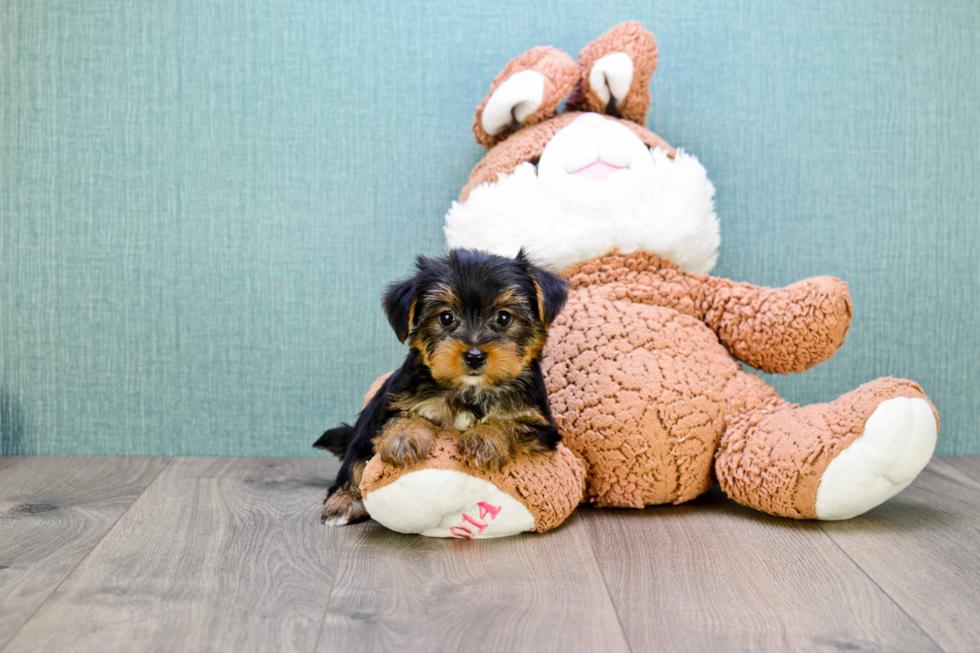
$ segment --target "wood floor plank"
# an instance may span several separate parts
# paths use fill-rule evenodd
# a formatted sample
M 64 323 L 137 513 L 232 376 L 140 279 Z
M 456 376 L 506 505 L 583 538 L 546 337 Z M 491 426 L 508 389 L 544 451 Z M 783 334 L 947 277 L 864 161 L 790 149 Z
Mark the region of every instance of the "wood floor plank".
M 167 464 L 170 459 L 139 457 L 116 458 L 74 457 L 11 457 L 0 458 L 0 650 L 7 643 L 85 556 L 89 553 Z
M 940 458 L 941 461 L 948 463 L 962 472 L 977 483 L 977 487 L 980 487 L 980 456 L 963 456 L 959 457 L 948 457 Z
M 848 521 L 822 523 L 821 528 L 913 619 L 946 651 L 980 651 L 980 459 L 936 458 L 908 489 L 865 515 Z
M 681 506 L 663 506 L 631 511 L 579 509 L 590 528 L 593 549 L 633 651 L 827 651 L 852 650 L 937 651 L 937 647 L 814 523 L 775 518 L 731 503 L 717 488 L 705 496 Z
M 348 651 L 562 651 L 616 652 L 628 649 L 589 545 L 587 526 L 576 514 L 561 529 L 540 535 L 531 534 L 496 540 L 448 540 L 399 535 L 373 523 L 351 526 L 318 648 L 319 652 Z
M 325 488 L 336 472 L 336 458 L 274 459 L 183 459 L 175 459 L 7 646 L 5 653 L 32 651 L 313 651 L 342 545 L 342 532 L 319 524 L 319 508 Z

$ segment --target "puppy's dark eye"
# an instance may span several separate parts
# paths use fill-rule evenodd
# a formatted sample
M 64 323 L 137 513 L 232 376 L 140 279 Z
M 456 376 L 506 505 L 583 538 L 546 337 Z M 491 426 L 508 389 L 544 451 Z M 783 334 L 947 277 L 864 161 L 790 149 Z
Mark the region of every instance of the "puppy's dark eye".
M 439 320 L 441 325 L 445 327 L 451 326 L 455 322 L 455 317 L 452 311 L 447 310 L 439 314 Z
M 506 328 L 511 324 L 512 320 L 512 315 L 505 311 L 499 311 L 496 315 L 495 320 L 495 324 L 500 328 Z

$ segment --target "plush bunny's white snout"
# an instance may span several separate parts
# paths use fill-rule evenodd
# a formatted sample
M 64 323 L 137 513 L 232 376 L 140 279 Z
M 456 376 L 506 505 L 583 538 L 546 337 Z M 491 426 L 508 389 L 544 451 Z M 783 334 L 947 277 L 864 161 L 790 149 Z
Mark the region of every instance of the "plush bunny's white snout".
M 585 189 L 586 194 L 599 198 L 609 192 L 623 193 L 630 187 L 642 186 L 649 175 L 653 165 L 649 149 L 635 134 L 622 124 L 595 113 L 584 113 L 555 135 L 547 145 L 541 155 L 538 166 L 539 177 L 543 187 L 554 187 L 563 196 L 572 191 L 577 195 Z M 618 188 L 595 186 L 595 182 L 613 182 Z

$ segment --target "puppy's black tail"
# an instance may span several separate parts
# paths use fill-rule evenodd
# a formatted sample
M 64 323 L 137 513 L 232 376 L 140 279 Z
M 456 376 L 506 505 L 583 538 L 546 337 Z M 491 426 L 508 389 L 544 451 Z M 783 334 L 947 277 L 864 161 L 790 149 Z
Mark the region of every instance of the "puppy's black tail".
M 326 431 L 313 445 L 313 447 L 327 450 L 339 457 L 343 458 L 348 448 L 354 432 L 354 427 L 344 423 L 340 426 Z

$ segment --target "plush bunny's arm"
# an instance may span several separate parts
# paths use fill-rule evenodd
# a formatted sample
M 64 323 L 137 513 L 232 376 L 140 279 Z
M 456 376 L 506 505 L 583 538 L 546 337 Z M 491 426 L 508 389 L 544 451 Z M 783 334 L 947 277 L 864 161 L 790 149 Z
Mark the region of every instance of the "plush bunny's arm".
M 803 280 L 783 288 L 759 287 L 704 275 L 688 275 L 701 283 L 691 284 L 696 293 L 695 305 L 700 318 L 716 332 L 721 342 L 734 357 L 767 373 L 791 373 L 804 371 L 831 357 L 843 343 L 850 324 L 852 305 L 846 283 L 833 277 L 823 276 Z
M 784 288 L 759 287 L 707 275 L 684 272 L 653 253 L 639 251 L 626 255 L 614 253 L 573 266 L 561 272 L 572 289 L 602 293 L 602 300 L 624 300 L 668 307 L 697 318 L 714 330 L 721 342 L 734 357 L 764 372 L 781 373 L 802 372 L 831 357 L 842 344 L 850 323 L 852 307 L 846 283 L 836 278 L 825 276 L 802 280 Z

